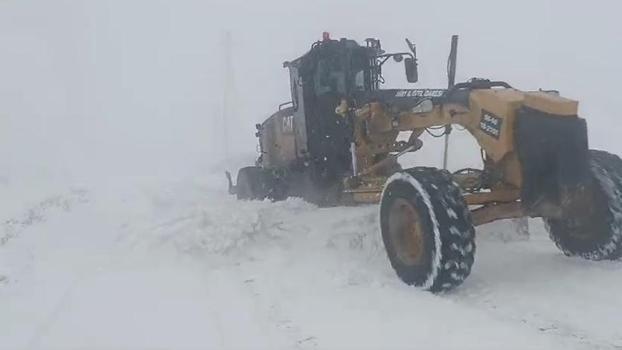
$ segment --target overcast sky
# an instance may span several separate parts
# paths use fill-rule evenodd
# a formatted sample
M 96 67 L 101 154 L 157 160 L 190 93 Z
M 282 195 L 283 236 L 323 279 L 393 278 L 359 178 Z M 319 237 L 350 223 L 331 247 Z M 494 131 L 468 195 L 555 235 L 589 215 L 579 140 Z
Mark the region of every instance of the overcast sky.
M 138 0 L 85 1 L 71 0 L 0 0 L 0 174 L 19 176 L 30 174 L 74 178 L 98 175 L 130 175 L 187 171 L 223 157 L 222 109 L 224 77 L 224 32 L 232 32 L 235 113 L 229 122 L 231 152 L 251 154 L 255 151 L 254 125 L 289 98 L 288 76 L 281 63 L 305 53 L 313 41 L 320 39 L 322 31 L 330 31 L 334 37 L 380 38 L 388 51 L 405 50 L 403 40 L 406 36 L 418 44 L 421 82 L 412 87 L 443 87 L 450 34 L 460 34 L 458 81 L 477 76 L 504 80 L 521 89 L 558 89 L 563 95 L 580 100 L 582 117 L 587 117 L 592 145 L 622 154 L 622 143 L 616 138 L 621 131 L 618 85 L 622 79 L 619 13 L 622 9 L 620 1 L 523 0 L 519 1 L 292 1 L 214 1 L 180 0 L 172 1 Z M 407 87 L 401 76 L 391 85 Z M 454 158 L 471 157 L 455 152 Z

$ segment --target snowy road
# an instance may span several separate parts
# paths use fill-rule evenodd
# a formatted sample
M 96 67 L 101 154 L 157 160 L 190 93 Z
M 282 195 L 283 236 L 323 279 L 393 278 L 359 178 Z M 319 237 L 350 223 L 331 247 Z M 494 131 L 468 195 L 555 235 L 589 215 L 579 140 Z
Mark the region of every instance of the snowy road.
M 298 199 L 278 203 L 234 201 L 221 187 L 222 178 L 210 185 L 188 181 L 168 182 L 134 179 L 121 185 L 89 186 L 64 189 L 5 211 L 0 228 L 0 349 L 476 349 L 622 349 L 622 296 L 622 264 L 611 262 L 597 263 L 564 257 L 548 239 L 539 221 L 532 220 L 530 241 L 506 241 L 508 225 L 503 223 L 478 229 L 478 252 L 472 275 L 459 289 L 446 294 L 434 295 L 405 286 L 396 278 L 385 256 L 377 228 L 377 207 L 319 209 Z

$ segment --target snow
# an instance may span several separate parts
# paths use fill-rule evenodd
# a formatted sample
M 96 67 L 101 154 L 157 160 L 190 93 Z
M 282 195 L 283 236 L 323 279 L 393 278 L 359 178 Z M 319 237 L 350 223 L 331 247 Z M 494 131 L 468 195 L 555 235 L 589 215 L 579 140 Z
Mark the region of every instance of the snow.
M 254 162 L 255 127 L 289 95 L 288 75 L 280 63 L 304 53 L 323 31 L 332 31 L 333 37 L 380 38 L 386 51 L 405 50 L 404 36 L 417 43 L 421 81 L 415 87 L 444 87 L 449 35 L 460 34 L 458 82 L 475 76 L 503 80 L 521 89 L 558 89 L 562 95 L 580 100 L 580 114 L 588 119 L 590 146 L 620 154 L 622 145 L 613 135 L 620 135 L 617 89 L 622 76 L 617 58 L 622 52 L 618 43 L 620 1 L 606 0 L 595 4 L 560 0 L 504 2 L 484 0 L 419 2 L 396 0 L 370 4 L 349 0 L 316 0 L 313 4 L 280 0 L 258 1 L 60 1 L 0 0 L 0 301 L 0 349 L 7 349 L 489 349 L 614 349 L 622 347 L 620 320 L 622 276 L 620 263 L 587 261 L 563 256 L 549 240 L 540 220 L 530 220 L 531 237 L 516 236 L 513 222 L 499 222 L 478 228 L 476 260 L 471 275 L 457 290 L 436 296 L 402 284 L 391 269 L 378 232 L 377 206 L 321 209 L 295 198 L 282 202 L 239 202 L 227 195 L 224 173 Z M 235 99 L 228 134 L 223 132 L 224 32 L 231 32 Z M 455 128 L 451 138 L 450 168 L 480 166 L 479 150 L 469 136 Z M 423 135 L 424 147 L 406 160 L 432 166 L 441 164 L 442 141 Z M 404 88 L 403 67 L 386 68 L 387 87 Z
M 281 202 L 240 202 L 226 194 L 224 175 L 198 180 L 159 181 L 136 179 L 105 185 L 86 185 L 43 197 L 15 217 L 20 233 L 0 246 L 0 349 L 197 349 L 370 349 L 387 348 L 498 349 L 613 349 L 622 345 L 622 332 L 617 322 L 622 304 L 618 291 L 622 284 L 618 262 L 593 262 L 565 257 L 550 242 L 540 222 L 532 219 L 530 240 L 507 240 L 507 223 L 495 223 L 478 229 L 478 254 L 471 276 L 457 290 L 437 296 L 405 285 L 395 276 L 385 255 L 378 229 L 377 206 L 334 208 L 318 208 L 297 198 Z M 34 212 L 38 220 L 26 220 Z

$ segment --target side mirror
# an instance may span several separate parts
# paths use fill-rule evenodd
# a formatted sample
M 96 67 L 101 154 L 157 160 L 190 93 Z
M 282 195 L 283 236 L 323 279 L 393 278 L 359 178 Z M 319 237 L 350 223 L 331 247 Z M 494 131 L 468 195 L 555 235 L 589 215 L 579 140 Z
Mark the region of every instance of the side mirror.
M 418 71 L 416 59 L 408 57 L 404 59 L 405 70 L 407 81 L 410 83 L 416 83 L 418 80 Z

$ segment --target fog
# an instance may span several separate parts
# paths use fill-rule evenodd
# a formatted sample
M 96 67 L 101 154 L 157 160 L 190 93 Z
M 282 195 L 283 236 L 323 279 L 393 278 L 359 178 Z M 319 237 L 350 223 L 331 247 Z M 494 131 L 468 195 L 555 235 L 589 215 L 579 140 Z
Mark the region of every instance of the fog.
M 467 207 L 446 182 L 423 175 L 397 179 L 412 188 L 400 197 L 388 189 L 388 226 L 381 223 L 378 205 L 321 208 L 295 197 L 284 201 L 241 201 L 227 193 L 224 171 L 251 164 L 256 156 L 255 126 L 290 98 L 289 77 L 281 63 L 303 55 L 327 31 L 335 38 L 379 38 L 387 52 L 406 51 L 405 37 L 417 44 L 420 83 L 407 85 L 403 65 L 387 62 L 385 87 L 446 88 L 446 66 L 451 34 L 460 35 L 457 82 L 475 77 L 503 80 L 521 90 L 554 89 L 580 102 L 580 115 L 587 119 L 591 146 L 622 155 L 618 84 L 622 81 L 621 1 L 535 0 L 407 0 L 223 1 L 197 0 L 0 0 L 0 349 L 378 349 L 382 348 L 495 349 L 622 349 L 620 321 L 622 278 L 619 262 L 590 262 L 564 256 L 581 243 L 562 245 L 563 231 L 590 246 L 572 253 L 592 259 L 617 257 L 622 248 L 619 159 L 595 155 L 594 182 L 604 189 L 596 194 L 580 187 L 592 209 L 580 217 L 549 218 L 559 229 L 549 230 L 540 219 L 500 221 L 478 227 L 475 243 Z M 398 251 L 408 252 L 402 272 L 453 287 L 471 274 L 457 290 L 436 295 L 416 291 L 402 283 L 391 267 Z M 478 166 L 480 151 L 469 135 L 455 127 L 450 144 L 449 167 Z M 406 163 L 441 166 L 442 140 L 424 136 L 424 148 L 404 158 Z M 562 191 L 561 213 L 579 214 L 571 192 Z M 483 214 L 495 216 L 517 203 L 508 203 Z M 582 233 L 593 222 L 594 236 Z M 545 200 L 532 208 L 548 207 Z
M 479 77 L 504 80 L 521 89 L 558 89 L 566 96 L 580 100 L 581 115 L 588 119 L 591 146 L 621 153 L 622 145 L 615 137 L 622 129 L 618 113 L 616 85 L 621 81 L 619 13 L 622 7 L 618 1 L 600 1 L 593 6 L 577 1 L 396 1 L 373 2 L 355 1 L 275 1 L 257 2 L 235 1 L 68 1 L 2 0 L 0 6 L 0 179 L 39 178 L 79 181 L 114 176 L 175 176 L 182 173 L 200 176 L 203 170 L 229 166 L 221 160 L 242 154 L 249 159 L 255 150 L 254 125 L 269 115 L 279 104 L 289 99 L 288 75 L 281 62 L 300 56 L 327 30 L 335 37 L 349 37 L 360 40 L 377 36 L 388 51 L 405 50 L 405 36 L 417 43 L 421 76 L 417 87 L 444 87 L 446 58 L 451 34 L 460 34 L 458 81 Z M 224 36 L 231 32 L 233 78 L 231 116 L 227 121 L 228 137 L 225 141 L 222 117 L 225 76 Z M 462 147 L 452 150 L 452 161 L 473 158 Z M 388 73 L 393 86 L 406 86 L 400 73 Z M 436 158 L 440 149 L 430 149 L 428 155 Z

